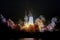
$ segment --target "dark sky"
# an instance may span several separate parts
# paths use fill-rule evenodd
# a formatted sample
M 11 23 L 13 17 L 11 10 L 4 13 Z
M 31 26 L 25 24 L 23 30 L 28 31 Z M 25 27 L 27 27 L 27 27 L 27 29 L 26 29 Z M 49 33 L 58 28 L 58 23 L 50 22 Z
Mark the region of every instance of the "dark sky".
M 40 1 L 36 0 L 31 1 L 33 0 L 28 1 L 30 0 L 23 0 L 25 1 L 21 0 L 0 0 L 0 13 L 2 13 L 6 18 L 10 18 L 14 20 L 17 20 L 21 18 L 22 20 L 25 14 L 25 10 L 26 8 L 31 9 L 32 7 L 33 11 L 33 15 L 38 17 L 40 15 L 45 15 L 43 16 L 50 18 L 48 17 L 60 16 L 59 14 L 60 12 L 60 1 L 56 0 L 38 0 Z

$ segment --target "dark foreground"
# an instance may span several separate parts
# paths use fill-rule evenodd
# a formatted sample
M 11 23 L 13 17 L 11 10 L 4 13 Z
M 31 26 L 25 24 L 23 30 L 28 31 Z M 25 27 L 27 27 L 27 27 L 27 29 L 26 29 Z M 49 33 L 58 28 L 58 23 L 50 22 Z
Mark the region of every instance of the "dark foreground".
M 33 33 L 34 32 L 30 33 L 19 31 L 20 32 L 10 29 L 12 28 L 8 28 L 6 24 L 0 24 L 0 34 L 1 36 L 0 37 L 3 39 L 9 39 L 7 40 L 13 39 L 18 40 L 20 38 L 30 38 L 28 37 L 33 38 L 42 38 L 44 40 L 49 40 L 50 39 L 51 40 L 58 39 L 56 40 L 60 39 L 60 38 L 59 38 L 60 36 L 59 33 L 60 35 L 59 31 L 55 32 L 41 32 L 43 33 L 39 32 Z

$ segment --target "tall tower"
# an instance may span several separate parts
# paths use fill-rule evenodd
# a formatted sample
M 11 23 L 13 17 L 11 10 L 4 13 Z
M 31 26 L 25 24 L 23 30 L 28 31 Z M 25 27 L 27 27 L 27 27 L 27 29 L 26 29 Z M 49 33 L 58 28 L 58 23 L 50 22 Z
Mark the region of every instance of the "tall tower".
M 29 24 L 33 24 L 33 16 L 30 10 L 29 11 Z

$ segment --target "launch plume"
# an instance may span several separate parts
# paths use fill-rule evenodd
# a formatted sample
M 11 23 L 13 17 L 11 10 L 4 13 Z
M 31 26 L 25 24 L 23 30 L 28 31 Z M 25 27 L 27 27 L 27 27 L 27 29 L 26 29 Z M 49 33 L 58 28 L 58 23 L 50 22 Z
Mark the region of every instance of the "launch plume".
M 55 17 L 52 18 L 49 24 L 45 25 L 47 23 L 45 17 L 42 15 L 41 15 L 37 18 L 36 19 L 34 23 L 34 18 L 31 12 L 30 10 L 28 16 L 26 11 L 24 18 L 24 21 L 21 21 L 20 19 L 19 23 L 13 23 L 15 22 L 10 19 L 6 20 L 6 18 L 2 15 L 0 15 L 0 19 L 2 19 L 2 22 L 7 23 L 7 26 L 12 28 L 13 29 L 18 29 L 22 31 L 23 30 L 27 32 L 32 32 L 30 31 L 34 32 L 37 32 L 36 30 L 40 31 L 39 32 L 43 32 L 47 30 L 48 31 L 54 30 L 55 26 L 56 28 L 56 24 L 58 21 L 56 20 L 59 20 Z M 49 20 L 48 19 L 48 21 L 49 21 Z M 44 23 L 45 23 L 45 24 L 44 25 Z
M 2 23 L 6 23 L 6 19 L 1 13 L 0 18 L 2 22 Z
M 49 26 L 47 26 L 49 30 L 52 30 L 56 25 L 57 19 L 58 18 L 54 17 L 51 19 L 51 23 L 49 24 L 47 25 Z
M 42 15 L 39 16 L 39 17 L 41 20 L 45 22 L 45 17 Z

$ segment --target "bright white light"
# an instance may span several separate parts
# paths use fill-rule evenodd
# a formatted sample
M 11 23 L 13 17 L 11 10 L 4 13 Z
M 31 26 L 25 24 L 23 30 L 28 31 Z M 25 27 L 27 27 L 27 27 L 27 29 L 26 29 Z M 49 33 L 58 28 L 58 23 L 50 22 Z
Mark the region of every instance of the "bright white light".
M 29 16 L 29 24 L 33 24 L 33 16 Z

